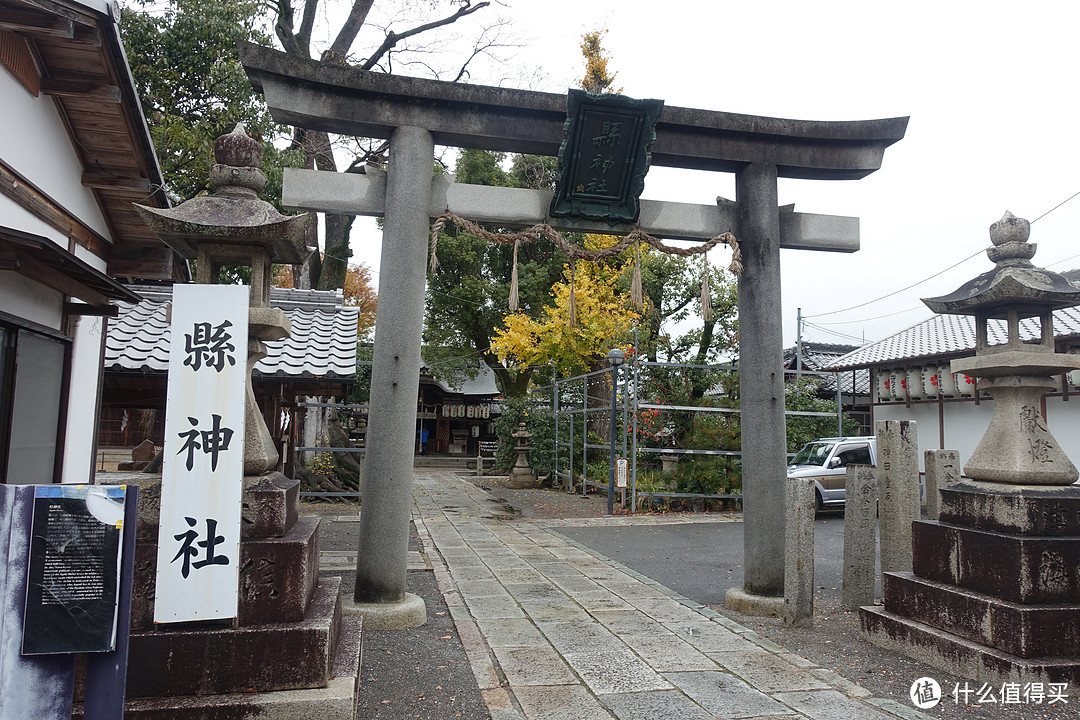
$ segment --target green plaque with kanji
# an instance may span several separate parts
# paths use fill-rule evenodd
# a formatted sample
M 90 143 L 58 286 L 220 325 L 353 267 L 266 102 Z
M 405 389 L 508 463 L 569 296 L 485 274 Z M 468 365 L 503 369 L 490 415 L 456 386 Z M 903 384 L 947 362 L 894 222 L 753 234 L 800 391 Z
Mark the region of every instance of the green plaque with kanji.
M 549 213 L 555 217 L 578 217 L 619 222 L 636 222 L 639 214 L 639 201 L 650 160 L 650 149 L 655 137 L 655 124 L 663 109 L 663 100 L 640 100 L 612 94 L 597 95 L 580 90 L 569 90 L 565 136 L 559 152 L 559 179 Z

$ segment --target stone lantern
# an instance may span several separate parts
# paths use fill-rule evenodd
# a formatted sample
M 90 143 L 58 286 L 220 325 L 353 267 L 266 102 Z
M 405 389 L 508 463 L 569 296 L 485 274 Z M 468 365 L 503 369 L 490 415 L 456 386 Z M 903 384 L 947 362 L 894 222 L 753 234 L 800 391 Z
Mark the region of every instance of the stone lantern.
M 1008 213 L 989 230 L 993 244 L 986 253 L 996 264 L 996 268 L 972 280 L 949 295 L 923 300 L 934 312 L 976 316 L 976 356 L 952 361 L 951 371 L 979 378 L 978 389 L 988 392 L 995 402 L 991 424 L 964 467 L 966 477 L 990 482 L 1031 485 L 1069 485 L 1079 477 L 1076 467 L 1064 454 L 1042 418 L 1041 399 L 1056 387 L 1061 374 L 1080 367 L 1079 356 L 1055 353 L 1052 311 L 1080 304 L 1080 291 L 1057 273 L 1034 267 L 1030 261 L 1037 246 L 1028 242 L 1029 222 Z M 1033 343 L 1021 339 L 1020 322 L 1030 318 L 1037 319 L 1040 333 Z M 1004 320 L 1007 336 L 1004 343 L 990 344 L 991 320 Z
M 1080 291 L 1060 275 L 1031 265 L 1036 246 L 1028 243 L 1029 223 L 1008 213 L 991 227 L 992 246 L 986 252 L 996 267 L 946 296 L 923 300 L 934 312 L 974 315 L 977 327 L 976 356 L 952 361 L 951 371 L 972 375 L 995 402 L 989 428 L 963 468 L 967 479 L 941 489 L 939 520 L 916 520 L 912 525 L 912 571 L 882 573 L 883 606 L 865 606 L 859 612 L 864 637 L 873 643 L 913 657 L 957 675 L 998 686 L 1005 681 L 1028 687 L 1076 687 L 1080 678 L 1080 488 L 1072 484 L 1079 475 L 1050 432 L 1042 411 L 1042 399 L 1067 371 L 1080 368 L 1080 356 L 1055 353 L 1052 311 L 1080 304 Z M 1031 341 L 1022 339 L 1021 322 L 1038 326 Z
M 173 208 L 162 209 L 136 205 L 136 210 L 157 236 L 186 259 L 197 259 L 197 284 L 215 284 L 222 266 L 251 266 L 251 286 L 247 370 L 247 389 L 244 476 L 257 476 L 272 470 L 280 457 L 256 403 L 251 381 L 252 367 L 267 354 L 264 342 L 287 338 L 291 331 L 289 320 L 280 309 L 269 307 L 272 264 L 302 264 L 314 249 L 305 245 L 307 215 L 283 216 L 275 207 L 257 196 L 267 185 L 267 178 L 260 168 L 262 149 L 258 142 L 248 136 L 242 124 L 237 124 L 233 131 L 217 138 L 214 149 L 216 164 L 211 167 L 209 182 L 215 194 L 195 197 Z
M 532 435 L 526 428 L 526 423 L 520 422 L 517 431 L 512 434 L 516 441 L 515 450 L 517 454 L 515 465 L 510 473 L 508 486 L 514 488 L 523 488 L 537 485 L 536 476 L 529 463 L 527 455 L 530 448 L 530 439 Z

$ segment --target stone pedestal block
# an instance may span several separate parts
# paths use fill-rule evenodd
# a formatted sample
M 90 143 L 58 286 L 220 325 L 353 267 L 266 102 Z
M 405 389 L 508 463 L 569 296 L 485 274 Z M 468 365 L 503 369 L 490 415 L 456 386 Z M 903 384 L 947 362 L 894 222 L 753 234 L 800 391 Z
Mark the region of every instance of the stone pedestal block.
M 919 520 L 914 526 L 921 555 L 914 564 L 915 573 L 926 578 L 957 585 L 1001 599 L 1021 603 L 1080 603 L 1080 538 L 1011 535 Z
M 959 572 L 958 550 L 959 546 L 958 527 L 931 521 L 921 521 L 913 525 L 912 543 L 913 551 L 913 572 L 920 577 L 954 585 L 958 584 Z
M 242 500 L 242 538 L 262 538 L 283 536 L 299 517 L 299 480 L 290 479 L 277 471 L 265 475 L 245 478 Z M 158 535 L 161 479 L 160 475 L 109 478 L 104 484 L 122 484 L 138 486 L 140 499 L 137 521 L 136 541 L 157 543 Z
M 883 578 L 885 605 L 887 611 L 907 617 L 930 626 L 1022 658 L 1056 657 L 1062 654 L 1063 648 L 1080 647 L 1080 605 L 1025 605 L 1004 601 L 978 592 L 961 589 L 920 578 L 911 573 L 887 573 Z
M 273 622 L 290 622 L 302 620 L 307 606 L 312 600 L 319 570 L 319 550 L 318 531 L 320 519 L 316 517 L 303 517 L 282 537 L 257 540 L 245 539 L 240 544 L 240 579 L 239 618 L 241 626 Z M 150 630 L 153 626 L 157 552 L 156 543 L 137 543 L 133 593 L 131 631 Z
M 128 698 L 145 698 L 284 690 L 325 687 L 330 679 L 338 628 L 341 622 L 340 578 L 330 578 L 318 589 L 302 623 L 275 623 L 232 629 L 177 630 L 166 632 L 155 631 L 132 633 L 130 641 L 132 663 L 128 668 L 127 693 Z
M 260 476 L 244 478 L 242 517 L 242 538 L 267 538 L 283 536 L 295 523 L 299 515 L 299 481 L 288 478 L 280 472 L 275 472 Z
M 125 704 L 124 717 L 128 720 L 237 720 L 241 718 L 257 718 L 261 720 L 296 720 L 300 718 L 317 718 L 321 720 L 356 720 L 361 658 L 362 620 L 358 617 L 343 619 L 329 681 L 324 687 L 305 689 L 262 692 L 247 692 L 211 695 L 129 699 Z M 75 703 L 73 718 L 79 720 L 83 717 L 82 703 Z
M 906 655 L 926 664 L 937 667 L 960 676 L 997 684 L 1004 682 L 1031 683 L 1067 683 L 1071 689 L 1080 685 L 1080 664 L 1075 659 L 1049 658 L 1025 659 L 963 638 L 875 606 L 860 608 L 860 622 L 863 636 L 875 645 Z
M 1061 536 L 1080 536 L 1080 487 L 1006 485 L 966 480 L 941 491 L 941 509 L 939 519 L 943 522 L 991 531 L 1020 535 Z
M 319 561 L 319 517 L 303 517 L 298 520 L 284 537 L 245 541 L 241 543 L 239 619 L 240 625 L 245 626 L 277 622 L 298 622 L 304 619 L 305 611 L 314 596 L 318 581 Z

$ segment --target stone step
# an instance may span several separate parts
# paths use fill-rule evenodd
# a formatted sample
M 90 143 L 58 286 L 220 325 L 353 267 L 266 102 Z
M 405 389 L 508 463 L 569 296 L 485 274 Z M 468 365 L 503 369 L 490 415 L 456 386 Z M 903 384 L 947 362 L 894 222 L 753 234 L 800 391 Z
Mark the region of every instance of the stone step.
M 340 577 L 322 578 L 302 623 L 273 623 L 228 629 L 160 630 L 131 633 L 126 697 L 137 698 L 261 692 L 326 687 L 332 675 L 332 664 L 341 623 Z
M 917 577 L 912 573 L 883 573 L 883 594 L 886 611 L 1023 658 L 1052 657 L 1060 653 L 1062 647 L 1080 647 L 1080 605 L 1045 605 L 1027 606 L 1005 601 L 980 593 Z
M 273 622 L 296 622 L 302 620 L 315 592 L 319 572 L 318 557 L 319 549 L 318 532 L 320 517 L 304 516 L 296 521 L 283 538 L 244 539 L 240 544 L 240 587 L 239 614 L 241 626 Z M 136 547 L 136 567 L 133 590 L 131 627 L 133 631 L 151 630 L 154 626 L 153 617 L 157 555 L 157 544 L 141 541 Z
M 985 646 L 914 620 L 890 612 L 879 606 L 859 608 L 862 638 L 878 646 L 909 657 L 952 674 L 999 686 L 1003 683 L 1068 683 L 1070 688 L 1075 688 L 1080 681 L 1080 663 L 1075 659 L 1048 658 L 1024 659 L 1006 652 Z
M 457 468 L 463 470 L 470 469 L 475 467 L 475 458 L 463 456 L 420 456 L 418 455 L 414 457 L 414 468 Z
M 1043 604 L 1080 603 L 1080 537 L 1042 536 L 1022 536 L 953 525 L 940 522 L 919 520 L 913 523 L 913 572 L 920 577 L 977 591 L 999 599 L 1022 604 Z
M 209 695 L 134 699 L 126 701 L 124 717 L 130 720 L 234 720 L 242 717 L 263 720 L 295 720 L 299 718 L 318 718 L 322 720 L 355 720 L 360 680 L 362 637 L 362 622 L 359 616 L 343 617 L 329 682 L 322 688 L 261 692 L 255 693 L 249 692 Z M 76 703 L 73 717 L 77 720 L 83 716 L 81 704 Z

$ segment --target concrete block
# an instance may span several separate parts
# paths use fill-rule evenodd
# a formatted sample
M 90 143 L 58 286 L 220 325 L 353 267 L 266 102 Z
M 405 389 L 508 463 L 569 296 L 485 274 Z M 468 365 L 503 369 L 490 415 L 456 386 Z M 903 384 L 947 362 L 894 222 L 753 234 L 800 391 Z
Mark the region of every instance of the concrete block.
M 962 473 L 959 457 L 959 452 L 954 450 L 927 450 L 924 454 L 925 482 L 925 499 L 927 511 L 927 520 L 938 520 L 940 512 L 940 490 L 960 482 Z
M 815 484 L 813 478 L 787 478 L 786 493 L 784 604 L 783 620 L 786 625 L 798 627 L 808 627 L 813 625 L 814 581 L 814 534 L 815 506 Z
M 920 519 L 921 513 L 920 490 L 917 451 L 917 426 L 915 421 L 901 420 L 885 420 L 876 422 L 876 430 L 878 454 L 878 486 L 881 572 L 908 571 L 912 569 L 912 522 Z
M 873 604 L 875 595 L 877 524 L 877 479 L 874 467 L 863 465 L 849 465 L 847 469 L 842 584 L 842 603 L 845 610 L 854 611 L 860 606 Z

